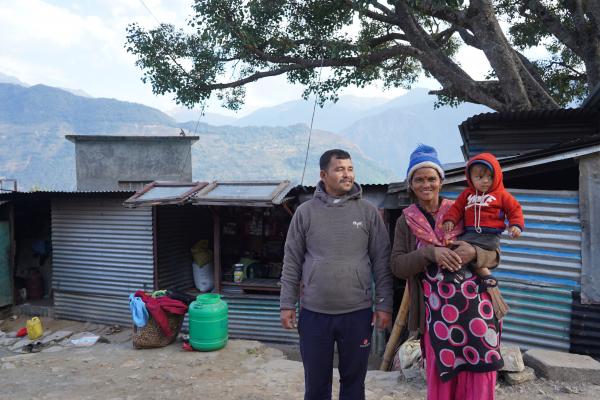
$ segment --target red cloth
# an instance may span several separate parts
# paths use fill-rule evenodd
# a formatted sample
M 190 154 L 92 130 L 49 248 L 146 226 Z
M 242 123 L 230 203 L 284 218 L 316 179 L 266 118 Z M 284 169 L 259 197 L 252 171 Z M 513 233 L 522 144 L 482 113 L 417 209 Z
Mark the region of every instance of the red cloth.
M 464 219 L 464 227 L 469 228 L 476 227 L 475 210 L 481 211 L 479 226 L 482 228 L 491 228 L 497 230 L 501 233 L 505 228 L 505 215 L 509 222 L 509 226 L 518 226 L 522 231 L 524 228 L 524 219 L 521 206 L 515 198 L 504 189 L 502 170 L 496 158 L 491 153 L 482 153 L 475 156 L 468 161 L 465 170 L 467 180 L 469 187 L 462 192 L 456 200 L 446 215 L 445 221 L 452 221 L 455 225 Z M 493 166 L 493 182 L 490 190 L 486 193 L 476 192 L 470 179 L 469 169 L 475 160 L 482 160 Z
M 165 335 L 169 337 L 173 335 L 173 333 L 170 329 L 166 312 L 179 315 L 187 313 L 188 306 L 184 303 L 178 300 L 172 299 L 168 296 L 164 296 L 155 298 L 146 294 L 145 292 L 138 290 L 135 294 L 136 297 L 140 297 L 144 302 L 148 311 Z
M 23 327 L 19 329 L 16 334 L 17 337 L 25 337 L 23 336 L 27 335 L 27 328 L 25 327 Z

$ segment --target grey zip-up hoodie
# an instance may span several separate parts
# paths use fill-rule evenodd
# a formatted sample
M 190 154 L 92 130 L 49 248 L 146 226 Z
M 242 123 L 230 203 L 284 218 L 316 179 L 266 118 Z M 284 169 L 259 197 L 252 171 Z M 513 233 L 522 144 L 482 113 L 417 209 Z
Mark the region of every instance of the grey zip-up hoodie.
M 301 306 L 312 311 L 329 314 L 340 314 L 368 308 L 373 305 L 372 292 L 372 280 L 375 280 L 376 310 L 392 312 L 393 297 L 392 286 L 393 279 L 389 265 L 390 246 L 388 233 L 376 208 L 362 198 L 362 189 L 357 183 L 349 194 L 340 198 L 331 197 L 325 192 L 323 183 L 319 181 L 313 198 L 299 206 L 292 219 L 287 235 L 281 283 L 280 309 L 295 309 L 299 294 L 300 282 L 302 286 Z

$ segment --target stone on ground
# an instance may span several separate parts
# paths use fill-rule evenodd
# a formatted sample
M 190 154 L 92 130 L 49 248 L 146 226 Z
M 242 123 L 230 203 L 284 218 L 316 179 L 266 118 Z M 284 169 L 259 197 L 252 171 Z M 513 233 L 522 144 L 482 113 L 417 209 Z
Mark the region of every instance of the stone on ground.
M 524 367 L 524 370 L 520 372 L 504 372 L 504 377 L 506 382 L 511 385 L 518 385 L 526 382 L 535 380 L 536 378 L 535 372 L 533 368 L 528 367 Z
M 518 346 L 501 346 L 500 352 L 504 361 L 504 365 L 501 369 L 501 371 L 514 372 L 522 372 L 525 368 L 523 360 L 522 354 Z
M 586 382 L 600 385 L 600 363 L 589 356 L 539 349 L 531 349 L 526 352 L 523 357 L 525 364 L 535 369 L 537 375 L 548 379 L 569 382 Z

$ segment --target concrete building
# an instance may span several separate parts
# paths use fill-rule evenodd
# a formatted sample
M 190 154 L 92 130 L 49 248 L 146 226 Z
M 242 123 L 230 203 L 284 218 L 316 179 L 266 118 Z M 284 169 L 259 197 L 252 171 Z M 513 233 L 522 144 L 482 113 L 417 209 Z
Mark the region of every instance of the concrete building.
M 192 172 L 191 146 L 198 140 L 199 136 L 117 136 L 95 135 L 66 135 L 67 139 L 75 144 L 77 191 L 138 190 L 144 185 L 153 181 L 169 181 L 192 182 Z

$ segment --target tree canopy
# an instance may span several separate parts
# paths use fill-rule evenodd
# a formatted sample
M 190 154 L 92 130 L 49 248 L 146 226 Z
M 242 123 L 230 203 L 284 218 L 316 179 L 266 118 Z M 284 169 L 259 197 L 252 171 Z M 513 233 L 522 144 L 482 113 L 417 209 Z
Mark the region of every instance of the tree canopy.
M 600 0 L 278 0 L 196 0 L 186 30 L 165 23 L 147 31 L 135 23 L 128 25 L 126 49 L 137 57 L 136 63 L 144 72 L 143 81 L 151 83 L 155 94 L 173 93 L 179 103 L 188 106 L 204 102 L 214 93 L 230 108 L 237 109 L 244 103 L 244 85 L 269 76 L 286 75 L 288 82 L 305 85 L 305 97 L 316 92 L 321 103 L 329 99 L 336 100 L 339 89 L 351 85 L 363 87 L 375 81 L 382 81 L 385 87 L 410 87 L 422 73 L 435 78 L 443 89 L 433 92 L 441 104 L 468 102 L 482 104 L 499 111 L 557 108 L 581 99 L 600 82 Z M 476 80 L 466 72 L 456 56 L 461 46 L 469 46 L 482 51 L 492 68 L 484 80 Z M 331 73 L 318 84 L 320 68 L 331 68 Z M 540 45 L 546 51 L 526 52 Z M 536 58 L 525 54 L 543 54 Z

